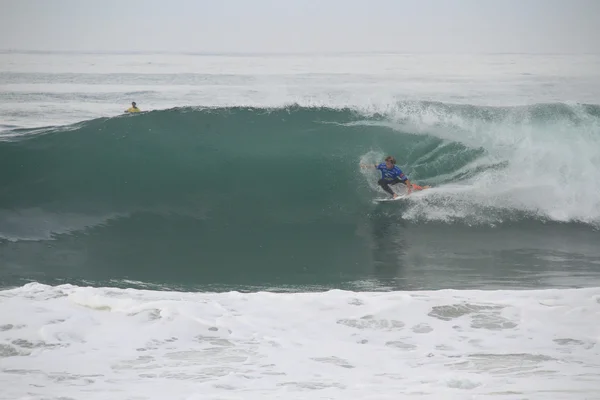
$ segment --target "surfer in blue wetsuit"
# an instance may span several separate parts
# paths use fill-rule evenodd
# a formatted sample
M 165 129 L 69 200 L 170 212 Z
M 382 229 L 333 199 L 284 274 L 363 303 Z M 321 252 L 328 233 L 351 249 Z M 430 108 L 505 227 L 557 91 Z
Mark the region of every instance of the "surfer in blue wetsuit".
M 416 184 L 412 184 L 402 171 L 396 164 L 395 158 L 391 156 L 387 156 L 382 164 L 361 164 L 361 167 L 365 168 L 374 167 L 382 172 L 382 177 L 378 182 L 382 189 L 388 193 L 394 198 L 398 196 L 389 186 L 401 183 L 405 184 L 409 195 L 414 190 L 421 190 L 429 188 L 429 186 L 422 187 Z

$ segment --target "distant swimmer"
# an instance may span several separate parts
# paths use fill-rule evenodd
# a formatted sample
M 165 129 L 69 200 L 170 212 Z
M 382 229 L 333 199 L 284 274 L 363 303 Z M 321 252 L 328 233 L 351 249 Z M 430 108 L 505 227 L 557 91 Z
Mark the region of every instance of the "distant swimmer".
M 378 164 L 361 164 L 361 168 L 375 168 L 381 171 L 382 177 L 378 182 L 382 189 L 388 193 L 395 199 L 398 195 L 391 189 L 389 185 L 394 185 L 402 182 L 407 188 L 409 195 L 414 190 L 418 191 L 429 188 L 431 186 L 421 186 L 411 183 L 402 171 L 396 164 L 396 159 L 391 156 L 385 157 L 385 162 Z
M 125 112 L 130 113 L 134 113 L 142 111 L 136 106 L 136 102 L 132 102 L 132 107 L 128 108 Z

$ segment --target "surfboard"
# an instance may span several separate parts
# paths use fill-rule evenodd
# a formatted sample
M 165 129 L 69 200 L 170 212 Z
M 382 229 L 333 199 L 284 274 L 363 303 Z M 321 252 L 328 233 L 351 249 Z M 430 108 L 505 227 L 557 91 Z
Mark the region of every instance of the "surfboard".
M 409 196 L 406 194 L 401 194 L 396 197 L 397 198 L 388 197 L 384 198 L 380 198 L 374 199 L 374 202 L 383 202 L 396 201 L 404 199 Z
M 410 195 L 407 193 L 402 193 L 404 194 L 400 194 L 395 198 L 390 197 L 382 198 L 377 198 L 373 201 L 377 203 L 382 202 L 398 201 L 404 199 L 405 199 Z M 415 191 L 414 189 L 411 194 L 412 195 L 422 192 L 423 191 L 431 188 L 430 186 L 426 186 L 421 190 Z

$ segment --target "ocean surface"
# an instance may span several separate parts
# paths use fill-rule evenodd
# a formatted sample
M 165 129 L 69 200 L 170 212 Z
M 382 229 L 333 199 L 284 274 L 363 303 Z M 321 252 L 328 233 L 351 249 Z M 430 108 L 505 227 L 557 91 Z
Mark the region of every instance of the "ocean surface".
M 404 399 L 600 399 L 600 55 L 266 54 L 97 54 L 0 51 L 0 399 Z M 434 187 L 395 202 L 378 203 L 386 194 L 377 187 L 378 171 L 359 168 L 361 163 L 377 163 L 390 154 L 413 182 Z M 134 100 L 143 112 L 123 114 Z

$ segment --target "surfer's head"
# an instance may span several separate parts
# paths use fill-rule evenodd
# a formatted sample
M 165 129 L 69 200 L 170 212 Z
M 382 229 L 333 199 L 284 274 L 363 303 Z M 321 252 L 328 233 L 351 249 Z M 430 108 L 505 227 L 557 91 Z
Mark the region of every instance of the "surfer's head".
M 131 103 L 133 107 L 136 107 L 136 102 L 133 102 Z
M 389 168 L 391 168 L 396 164 L 396 160 L 395 158 L 391 156 L 387 156 L 385 159 L 386 166 Z

